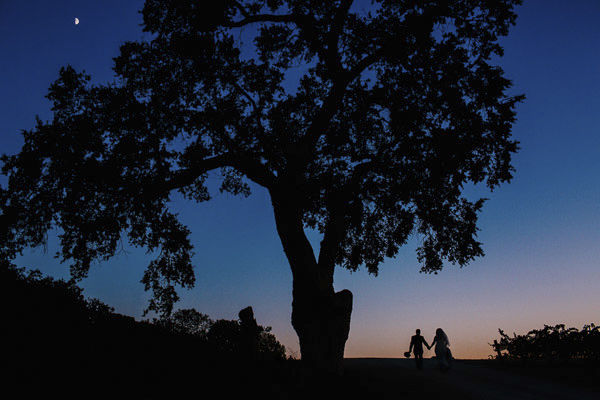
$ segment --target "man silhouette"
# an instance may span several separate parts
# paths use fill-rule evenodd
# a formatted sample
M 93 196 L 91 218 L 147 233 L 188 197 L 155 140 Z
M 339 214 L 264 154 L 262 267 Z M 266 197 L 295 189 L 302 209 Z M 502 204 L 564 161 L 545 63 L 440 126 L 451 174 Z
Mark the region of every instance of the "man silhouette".
M 412 336 L 408 353 L 410 354 L 411 350 L 412 350 L 415 357 L 416 366 L 419 370 L 423 368 L 423 343 L 429 350 L 429 346 L 425 340 L 423 336 L 420 335 L 420 329 L 416 329 L 416 335 Z

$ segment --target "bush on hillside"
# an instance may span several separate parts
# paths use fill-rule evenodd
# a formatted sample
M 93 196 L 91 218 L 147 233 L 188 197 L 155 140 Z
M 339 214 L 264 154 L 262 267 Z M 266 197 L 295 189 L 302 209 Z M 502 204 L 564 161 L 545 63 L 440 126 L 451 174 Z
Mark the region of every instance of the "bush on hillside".
M 182 363 L 196 364 L 226 355 L 229 360 L 239 357 L 240 327 L 239 321 L 211 320 L 208 316 L 193 309 L 178 310 L 169 317 L 147 321 L 137 321 L 132 317 L 115 313 L 114 309 L 97 299 L 85 299 L 82 293 L 82 289 L 72 282 L 43 276 L 39 271 L 28 271 L 3 260 L 0 269 L 0 288 L 3 298 L 0 307 L 3 317 L 3 330 L 7 335 L 13 357 L 25 366 L 40 360 L 69 359 L 74 365 L 85 361 L 95 369 L 109 368 L 113 365 L 123 369 L 141 366 L 147 369 L 159 370 L 161 366 Z M 262 359 L 278 360 L 285 358 L 285 349 L 270 332 L 270 327 L 261 328 L 258 351 Z
M 571 359 L 580 359 L 600 364 L 600 328 L 593 323 L 585 326 L 580 330 L 573 328 L 566 328 L 564 324 L 552 326 L 544 325 L 544 329 L 532 330 L 523 336 L 513 333 L 512 338 L 503 331 L 499 328 L 500 340 L 495 340 L 491 345 L 496 353 L 495 359 L 544 360 L 565 362 Z

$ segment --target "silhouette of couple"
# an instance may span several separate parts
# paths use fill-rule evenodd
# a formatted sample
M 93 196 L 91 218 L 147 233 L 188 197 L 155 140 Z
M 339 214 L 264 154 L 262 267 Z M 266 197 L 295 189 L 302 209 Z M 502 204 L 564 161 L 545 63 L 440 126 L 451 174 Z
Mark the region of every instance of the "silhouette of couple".
M 435 336 L 431 345 L 428 345 L 425 339 L 420 333 L 420 329 L 416 329 L 416 335 L 412 336 L 410 344 L 409 351 L 405 353 L 405 357 L 410 357 L 411 350 L 415 356 L 416 366 L 419 370 L 423 368 L 423 343 L 429 351 L 435 344 L 435 352 L 440 370 L 447 371 L 450 367 L 450 363 L 452 359 L 452 355 L 449 348 L 450 344 L 446 333 L 441 328 L 437 328 Z

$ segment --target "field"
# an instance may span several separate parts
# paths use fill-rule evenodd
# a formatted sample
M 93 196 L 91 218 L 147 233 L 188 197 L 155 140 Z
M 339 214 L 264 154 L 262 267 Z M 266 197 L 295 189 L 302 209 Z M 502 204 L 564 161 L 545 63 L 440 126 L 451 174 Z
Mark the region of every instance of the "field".
M 399 359 L 347 359 L 345 379 L 357 384 L 359 391 L 377 393 L 379 398 L 389 399 L 398 398 L 436 399 L 441 398 L 480 399 L 598 399 L 600 395 L 600 378 L 597 370 L 587 370 L 581 365 L 574 364 L 558 366 L 507 364 L 502 365 L 490 360 L 455 360 L 452 369 L 445 374 L 437 370 L 435 360 L 425 359 L 423 371 L 415 369 L 413 360 Z
M 500 364 L 490 360 L 455 360 L 450 371 L 443 373 L 437 369 L 435 360 L 426 358 L 423 370 L 417 370 L 411 359 L 385 359 L 362 358 L 346 359 L 344 373 L 340 376 L 326 379 L 317 377 L 302 369 L 298 361 L 289 361 L 245 364 L 238 362 L 219 362 L 208 365 L 193 359 L 186 365 L 159 364 L 149 369 L 140 364 L 86 367 L 87 362 L 82 363 L 80 368 L 64 368 L 57 359 L 55 363 L 37 364 L 32 370 L 22 369 L 19 374 L 15 369 L 7 386 L 18 390 L 23 398 L 58 395 L 64 398 L 104 399 L 109 398 L 154 399 L 168 398 L 173 399 L 211 396 L 220 399 L 258 398 L 263 399 L 422 399 L 481 399 L 492 400 L 515 399 L 561 399 L 596 400 L 600 398 L 600 374 L 598 369 L 590 369 L 572 362 L 566 365 L 540 365 Z

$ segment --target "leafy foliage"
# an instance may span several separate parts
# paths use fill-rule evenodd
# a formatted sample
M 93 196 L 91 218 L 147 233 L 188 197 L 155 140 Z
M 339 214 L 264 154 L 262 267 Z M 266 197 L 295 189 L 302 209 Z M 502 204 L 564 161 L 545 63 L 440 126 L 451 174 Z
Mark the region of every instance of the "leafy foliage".
M 174 189 L 198 203 L 211 199 L 205 183 L 210 170 L 223 171 L 222 190 L 248 196 L 250 181 L 269 189 L 286 255 L 295 258 L 297 245 L 305 240 L 303 228 L 314 228 L 323 234 L 318 264 L 305 262 L 303 268 L 317 269 L 332 277 L 336 264 L 354 271 L 362 265 L 375 275 L 384 257 L 393 257 L 413 233 L 423 237 L 418 253 L 424 273 L 441 270 L 444 259 L 462 266 L 484 253 L 476 238 L 477 216 L 485 200 L 469 201 L 460 195 L 466 182 L 485 182 L 490 189 L 512 178 L 511 156 L 519 146 L 510 137 L 516 104 L 524 98 L 507 94 L 511 83 L 492 59 L 503 54 L 498 41 L 515 21 L 514 7 L 521 0 L 428 0 L 375 0 L 366 8 L 347 0 L 329 1 L 302 0 L 236 1 L 147 0 L 142 13 L 150 40 L 125 43 L 114 63 L 115 83 L 92 85 L 88 76 L 69 67 L 62 68 L 57 81 L 51 85 L 47 97 L 52 103 L 53 119 L 23 133 L 25 142 L 20 154 L 2 157 L 10 186 L 0 194 L 1 217 L 8 227 L 0 251 L 10 258 L 27 246 L 39 246 L 52 226 L 61 228 L 59 257 L 71 263 L 74 278 L 85 277 L 92 260 L 111 258 L 123 237 L 160 255 L 147 268 L 142 282 L 154 293 L 149 309 L 168 315 L 178 298 L 174 286 L 191 287 L 194 283 L 190 232 L 167 207 Z
M 2 293 L 5 298 L 2 309 L 5 332 L 19 351 L 38 352 L 37 356 L 42 358 L 45 351 L 52 351 L 51 346 L 81 352 L 84 348 L 91 352 L 90 347 L 111 353 L 120 348 L 131 347 L 127 352 L 144 351 L 157 351 L 156 346 L 169 342 L 171 346 L 187 347 L 188 352 L 200 351 L 199 356 L 204 358 L 217 357 L 235 360 L 241 358 L 240 344 L 242 340 L 239 321 L 220 320 L 215 321 L 194 309 L 177 310 L 169 316 L 151 321 L 136 321 L 131 317 L 115 313 L 113 308 L 96 299 L 85 299 L 81 289 L 73 282 L 44 276 L 37 270 L 28 271 L 3 261 L 0 271 Z M 257 352 L 261 360 L 284 360 L 286 356 L 284 347 L 271 332 L 271 327 L 259 326 L 260 330 Z M 144 346 L 157 340 L 153 350 Z M 29 346 L 28 351 L 22 346 Z
M 27 271 L 2 260 L 0 264 L 0 284 L 3 343 L 3 362 L 11 367 L 3 373 L 7 388 L 16 388 L 24 397 L 43 397 L 50 393 L 70 397 L 79 397 L 83 392 L 94 398 L 114 396 L 132 398 L 182 398 L 198 395 L 198 382 L 209 382 L 226 394 L 221 398 L 238 398 L 242 395 L 231 387 L 231 381 L 247 386 L 243 390 L 258 390 L 261 386 L 279 383 L 277 377 L 287 365 L 276 351 L 284 348 L 272 334 L 261 336 L 270 345 L 259 348 L 260 357 L 254 360 L 254 364 L 242 363 L 238 349 L 223 349 L 206 339 L 206 332 L 213 323 L 207 316 L 194 310 L 178 310 L 171 315 L 170 321 L 137 321 L 130 317 L 116 313 L 114 309 L 96 299 L 86 299 L 74 282 L 45 277 L 38 271 Z M 223 337 L 235 337 L 235 331 L 223 332 Z M 227 321 L 236 327 L 237 321 Z
M 242 333 L 239 321 L 221 320 L 216 320 L 208 332 L 207 338 L 209 343 L 221 351 L 235 353 L 240 351 L 240 347 L 243 342 Z M 271 327 L 263 327 L 259 325 L 260 332 L 258 338 L 257 352 L 263 358 L 280 360 L 285 359 L 286 353 L 285 347 L 280 343 L 271 332 Z
M 199 312 L 194 309 L 179 309 L 169 316 L 154 320 L 154 323 L 165 327 L 174 332 L 196 336 L 205 340 L 207 334 L 214 322 L 206 315 Z
M 191 335 L 207 342 L 209 346 L 222 353 L 237 354 L 241 352 L 244 338 L 242 337 L 243 333 L 240 321 L 234 320 L 227 320 L 221 319 L 214 321 L 204 314 L 200 313 L 194 309 L 185 309 L 175 311 L 172 315 L 153 320 L 154 323 L 167 328 L 171 331 L 183 334 Z M 286 349 L 276 338 L 271 332 L 271 327 L 265 327 L 258 325 L 259 330 L 257 347 L 256 351 L 261 358 L 268 359 L 282 360 L 286 358 Z
M 512 338 L 499 329 L 501 337 L 500 341 L 496 341 L 491 345 L 498 354 L 495 358 L 502 358 L 528 360 L 539 359 L 554 360 L 583 359 L 600 363 L 600 328 L 594 324 L 584 325 L 580 331 L 575 328 L 565 328 L 564 323 L 554 326 L 544 325 L 544 329 L 533 330 L 524 335 L 513 334 Z

